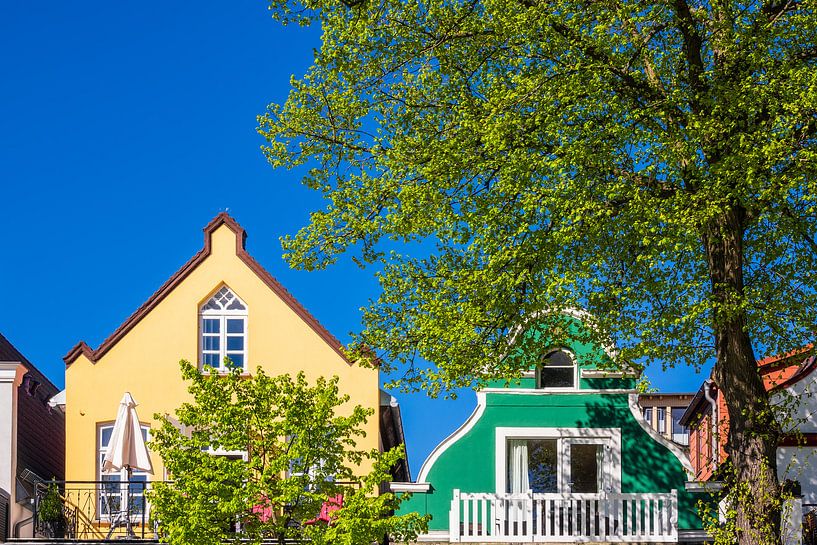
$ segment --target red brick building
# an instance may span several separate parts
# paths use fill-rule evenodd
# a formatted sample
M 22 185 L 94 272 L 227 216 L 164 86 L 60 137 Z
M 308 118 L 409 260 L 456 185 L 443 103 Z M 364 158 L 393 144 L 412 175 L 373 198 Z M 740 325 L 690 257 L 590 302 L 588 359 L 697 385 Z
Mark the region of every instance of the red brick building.
M 65 420 L 62 411 L 49 405 L 49 401 L 58 391 L 55 385 L 26 358 L 4 337 L 0 334 L 0 534 L 0 541 L 4 537 L 30 537 L 33 531 L 32 524 L 24 522 L 33 515 L 31 503 L 33 482 L 36 478 L 62 480 L 64 475 Z
M 781 356 L 768 357 L 757 362 L 765 387 L 775 400 L 775 393 L 786 391 L 797 399 L 790 416 L 795 425 L 796 434 L 784 436 L 780 441 L 777 458 L 779 478 L 791 478 L 801 482 L 806 504 L 817 503 L 817 471 L 814 458 L 817 438 L 817 375 L 813 372 L 817 367 L 817 358 L 811 354 L 814 347 L 810 345 L 800 350 Z M 696 394 L 679 422 L 690 429 L 689 452 L 695 480 L 700 481 L 718 480 L 717 468 L 728 458 L 724 447 L 729 428 L 729 414 L 722 394 L 713 380 L 706 380 Z

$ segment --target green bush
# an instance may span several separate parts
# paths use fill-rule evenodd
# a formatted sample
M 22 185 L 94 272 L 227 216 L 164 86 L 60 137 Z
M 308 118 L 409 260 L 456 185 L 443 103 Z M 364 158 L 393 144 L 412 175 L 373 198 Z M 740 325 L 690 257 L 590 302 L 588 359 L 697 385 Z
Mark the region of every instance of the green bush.
M 63 503 L 56 482 L 52 481 L 49 485 L 39 504 L 38 513 L 39 519 L 44 522 L 56 522 L 64 520 L 63 507 Z

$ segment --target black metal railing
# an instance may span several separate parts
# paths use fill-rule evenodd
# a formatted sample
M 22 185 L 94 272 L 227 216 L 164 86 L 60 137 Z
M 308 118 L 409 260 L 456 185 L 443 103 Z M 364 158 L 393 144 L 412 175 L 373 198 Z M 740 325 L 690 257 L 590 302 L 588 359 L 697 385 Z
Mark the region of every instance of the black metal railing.
M 145 494 L 152 484 L 143 478 L 126 481 L 112 477 L 99 481 L 47 481 L 37 483 L 35 487 L 34 510 L 34 527 L 35 537 L 55 539 L 96 540 L 129 538 L 138 539 L 151 539 L 155 538 Z
M 34 537 L 52 540 L 70 540 L 93 541 L 133 539 L 158 540 L 159 525 L 150 515 L 150 506 L 144 494 L 152 488 L 152 483 L 140 477 L 127 481 L 112 477 L 99 481 L 42 481 L 35 484 L 34 493 Z M 328 498 L 319 512 L 315 512 L 315 520 L 307 523 L 329 522 L 333 510 L 342 506 L 343 499 Z M 333 482 L 335 486 L 359 488 L 360 482 Z M 236 521 L 233 530 L 239 534 L 243 531 L 241 521 Z

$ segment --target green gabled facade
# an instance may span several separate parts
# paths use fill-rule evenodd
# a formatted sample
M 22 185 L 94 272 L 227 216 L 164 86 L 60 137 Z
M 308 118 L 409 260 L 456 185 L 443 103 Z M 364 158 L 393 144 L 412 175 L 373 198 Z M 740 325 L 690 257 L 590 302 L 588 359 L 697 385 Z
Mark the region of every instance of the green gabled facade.
M 551 369 L 552 356 L 531 358 L 545 363 L 532 363 L 527 373 L 512 383 L 493 383 L 477 393 L 477 407 L 469 419 L 430 454 L 413 485 L 395 485 L 394 490 L 412 491 L 411 497 L 402 503 L 400 511 L 432 515 L 429 525 L 430 534 L 442 536 L 451 528 L 450 515 L 453 493 L 512 493 L 527 485 L 531 492 L 555 493 L 588 492 L 599 494 L 667 494 L 675 489 L 677 496 L 677 531 L 700 531 L 701 525 L 695 498 L 684 490 L 690 468 L 688 460 L 681 447 L 659 436 L 644 420 L 637 404 L 636 377 L 613 369 L 611 352 L 588 341 L 550 341 L 547 332 L 540 328 L 533 334 L 537 343 L 526 343 L 529 351 L 538 343 L 544 355 L 560 349 L 574 362 L 573 383 L 569 385 L 567 367 Z M 579 338 L 582 325 L 578 317 L 572 317 L 570 329 Z M 512 462 L 513 454 L 528 458 L 527 462 Z M 592 509 L 602 509 L 597 502 Z

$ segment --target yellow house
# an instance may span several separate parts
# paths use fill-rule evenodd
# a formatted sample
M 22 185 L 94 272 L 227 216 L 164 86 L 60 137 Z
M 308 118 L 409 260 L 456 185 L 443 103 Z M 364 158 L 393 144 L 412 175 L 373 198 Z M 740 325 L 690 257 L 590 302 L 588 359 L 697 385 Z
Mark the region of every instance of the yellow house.
M 378 370 L 357 365 L 346 359 L 337 340 L 245 250 L 246 231 L 226 213 L 221 213 L 204 228 L 204 246 L 95 350 L 81 341 L 65 356 L 66 370 L 65 384 L 66 446 L 65 473 L 67 481 L 103 481 L 100 468 L 122 393 L 130 392 L 138 403 L 137 411 L 147 434 L 155 413 L 170 414 L 190 397 L 180 376 L 178 361 L 183 358 L 201 364 L 221 366 L 225 356 L 248 371 L 260 365 L 270 375 L 305 372 L 308 378 L 337 375 L 341 391 L 349 395 L 352 403 L 376 409 L 358 446 L 386 449 L 404 441 L 398 407 L 393 398 L 380 390 Z M 157 480 L 165 478 L 162 461 L 152 453 L 153 476 L 134 474 L 136 479 Z M 405 462 L 395 476 L 395 480 L 409 480 Z

